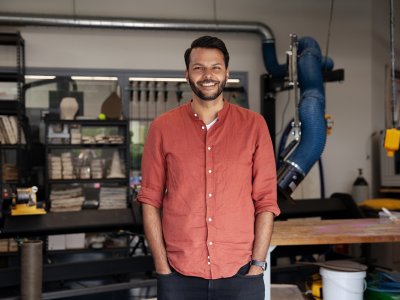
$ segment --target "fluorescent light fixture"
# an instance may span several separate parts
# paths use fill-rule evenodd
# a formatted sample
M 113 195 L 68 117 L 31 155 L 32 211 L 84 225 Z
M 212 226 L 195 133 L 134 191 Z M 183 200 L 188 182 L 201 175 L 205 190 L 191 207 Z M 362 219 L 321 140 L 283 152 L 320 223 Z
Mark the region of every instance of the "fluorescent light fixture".
M 129 77 L 129 81 L 146 81 L 163 82 L 186 82 L 186 79 L 184 78 L 167 78 L 159 77 L 161 78 L 151 77 Z
M 55 78 L 57 76 L 53 76 L 39 75 L 25 75 L 25 79 L 34 80 L 50 80 Z
M 186 82 L 186 79 L 184 78 L 177 78 L 151 77 L 129 77 L 129 81 L 145 81 L 164 82 Z M 228 79 L 227 83 L 240 83 L 240 79 L 236 79 L 232 78 L 234 79 Z
M 185 78 L 158 77 L 157 77 L 129 77 L 129 81 L 144 81 L 165 82 L 186 82 Z M 96 81 L 118 81 L 118 77 L 93 76 L 71 76 L 72 81 L 73 80 L 77 80 Z M 25 75 L 25 79 L 34 80 L 49 80 L 57 78 L 55 77 L 57 76 L 37 75 Z M 240 83 L 240 79 L 231 78 L 229 79 L 228 79 L 227 83 Z
M 118 77 L 113 77 L 95 76 L 71 76 L 71 79 L 74 80 L 78 80 L 95 81 L 117 81 L 118 79 Z

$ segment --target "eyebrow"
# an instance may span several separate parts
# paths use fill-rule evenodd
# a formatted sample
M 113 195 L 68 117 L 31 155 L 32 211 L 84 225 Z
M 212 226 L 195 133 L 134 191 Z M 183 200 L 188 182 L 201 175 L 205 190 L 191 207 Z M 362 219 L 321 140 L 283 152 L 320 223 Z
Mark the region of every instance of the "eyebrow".
M 192 67 L 193 66 L 206 66 L 204 64 L 200 63 L 193 63 Z M 215 63 L 210 66 L 222 66 L 225 64 L 221 63 Z

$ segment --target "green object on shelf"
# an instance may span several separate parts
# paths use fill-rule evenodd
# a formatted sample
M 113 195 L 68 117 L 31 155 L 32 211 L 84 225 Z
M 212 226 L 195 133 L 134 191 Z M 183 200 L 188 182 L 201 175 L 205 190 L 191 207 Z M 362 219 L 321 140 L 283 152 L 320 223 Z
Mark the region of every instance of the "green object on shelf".
M 396 271 L 393 271 L 376 269 L 375 271 L 368 274 L 368 279 L 367 281 L 368 285 L 364 295 L 364 299 L 369 300 L 400 300 L 400 273 Z
M 400 300 L 400 293 L 390 293 L 384 292 L 372 291 L 367 289 L 364 294 L 364 299 L 367 300 Z

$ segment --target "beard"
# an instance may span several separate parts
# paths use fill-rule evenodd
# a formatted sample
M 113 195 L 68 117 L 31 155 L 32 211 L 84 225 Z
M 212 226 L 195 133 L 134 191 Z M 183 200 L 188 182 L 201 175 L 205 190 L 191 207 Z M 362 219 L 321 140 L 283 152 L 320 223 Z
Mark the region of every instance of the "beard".
M 192 90 L 196 96 L 205 101 L 211 101 L 216 99 L 220 96 L 224 89 L 227 81 L 226 77 L 222 82 L 213 80 L 208 80 L 198 81 L 197 84 L 200 85 L 206 83 L 217 83 L 218 87 L 217 91 L 213 94 L 209 95 L 207 95 L 200 90 L 192 80 L 189 76 L 189 83 Z

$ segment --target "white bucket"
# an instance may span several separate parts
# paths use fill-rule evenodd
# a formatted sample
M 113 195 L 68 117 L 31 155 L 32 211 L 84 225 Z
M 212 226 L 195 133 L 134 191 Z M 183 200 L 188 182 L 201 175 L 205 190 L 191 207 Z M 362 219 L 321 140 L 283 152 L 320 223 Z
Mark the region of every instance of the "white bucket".
M 363 300 L 363 294 L 366 288 L 366 281 L 365 283 L 366 271 L 349 272 L 333 270 L 324 268 L 320 268 L 320 273 L 322 277 L 323 281 L 322 292 L 323 290 L 323 300 Z

